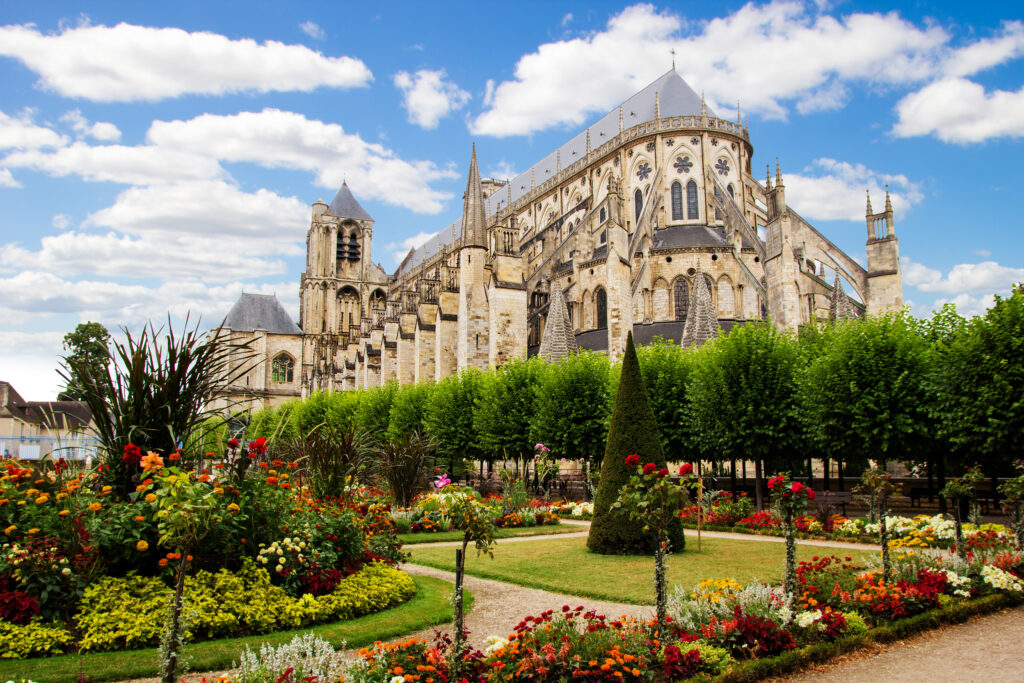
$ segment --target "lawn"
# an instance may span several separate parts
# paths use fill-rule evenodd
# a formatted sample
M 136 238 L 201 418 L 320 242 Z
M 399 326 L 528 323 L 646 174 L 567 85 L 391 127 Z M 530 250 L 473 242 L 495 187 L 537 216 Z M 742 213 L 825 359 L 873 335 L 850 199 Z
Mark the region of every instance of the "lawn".
M 608 556 L 589 553 L 585 537 L 560 539 L 551 539 L 495 546 L 493 559 L 469 553 L 466 562 L 467 574 L 583 597 L 635 604 L 653 604 L 653 558 L 645 556 Z M 784 571 L 785 547 L 783 543 L 712 538 L 704 538 L 701 552 L 696 552 L 696 537 L 688 531 L 686 552 L 667 558 L 669 586 L 680 585 L 689 588 L 705 578 L 729 577 L 744 583 L 756 578 L 769 582 L 781 582 Z M 413 548 L 410 562 L 454 571 L 454 553 L 452 548 Z M 830 554 L 860 558 L 872 553 L 847 549 L 838 549 L 797 543 L 797 561 Z
M 540 526 L 498 529 L 495 535 L 498 539 L 516 537 L 568 533 L 586 531 L 587 527 L 576 525 L 559 524 Z M 399 534 L 398 538 L 403 545 L 412 545 L 428 543 L 463 540 L 463 532 L 456 530 L 451 531 L 428 533 L 413 533 Z
M 291 640 L 294 636 L 311 631 L 338 647 L 362 647 L 379 640 L 392 639 L 437 624 L 448 622 L 453 617 L 450 601 L 452 584 L 434 578 L 413 576 L 418 591 L 410 601 L 392 609 L 346 621 L 289 631 L 246 637 L 203 642 L 187 645 L 184 649 L 184 657 L 190 664 L 190 670 L 199 672 L 228 669 L 239 658 L 246 646 L 257 651 L 262 643 L 277 645 Z M 26 660 L 0 659 L 0 681 L 28 679 L 50 683 L 74 683 L 81 678 L 91 683 L 158 676 L 158 656 L 156 648 L 80 655 L 73 654 Z M 468 605 L 472 605 L 472 597 L 467 591 Z

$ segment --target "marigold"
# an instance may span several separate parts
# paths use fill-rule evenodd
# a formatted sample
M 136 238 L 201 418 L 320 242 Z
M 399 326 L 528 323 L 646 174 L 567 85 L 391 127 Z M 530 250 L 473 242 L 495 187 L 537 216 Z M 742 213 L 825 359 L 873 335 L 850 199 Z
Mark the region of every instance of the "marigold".
M 168 561 L 166 558 L 162 558 L 158 561 L 158 565 L 161 567 L 166 567 L 168 563 Z
M 209 474 L 203 474 L 198 477 L 198 481 L 205 483 L 210 481 L 211 478 Z
M 101 503 L 96 502 L 89 504 L 88 509 L 93 512 L 98 511 L 99 511 L 102 507 Z
M 138 522 L 142 522 L 145 521 L 145 517 L 140 515 L 138 515 L 134 517 L 134 521 Z
M 217 487 L 213 489 L 213 493 L 217 495 L 220 495 L 224 493 L 224 489 L 220 487 Z
M 173 452 L 175 453 L 171 453 L 168 457 L 168 460 L 172 461 L 176 461 L 181 459 L 181 453 L 179 452 Z
M 274 476 L 270 476 L 266 478 L 266 483 L 270 485 L 276 485 L 278 482 L 278 478 Z
M 67 516 L 69 513 L 70 515 L 70 510 L 66 509 L 59 511 L 59 516 Z
M 27 533 L 30 535 L 33 535 L 39 532 L 39 528 L 30 528 Z
M 11 525 L 5 529 L 4 533 L 8 536 L 10 536 L 17 530 L 17 526 L 12 524 L 13 525 Z
M 232 513 L 236 513 L 240 511 L 240 508 L 236 503 L 232 503 L 227 506 L 227 510 Z
M 157 498 L 156 494 L 151 493 L 146 495 L 144 500 L 147 502 L 151 503 L 156 502 Z
M 149 546 L 148 542 L 144 540 L 139 540 L 136 545 L 136 549 L 140 552 L 144 552 L 148 550 Z
M 35 500 L 36 504 L 43 504 L 47 502 L 49 498 L 45 495 L 39 497 Z

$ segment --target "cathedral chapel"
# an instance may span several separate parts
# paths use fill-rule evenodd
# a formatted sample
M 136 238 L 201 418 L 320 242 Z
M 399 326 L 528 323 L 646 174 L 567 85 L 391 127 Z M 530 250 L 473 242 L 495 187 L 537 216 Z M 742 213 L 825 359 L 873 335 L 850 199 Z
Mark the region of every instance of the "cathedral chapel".
M 233 388 L 232 397 L 256 409 L 315 392 L 361 389 L 394 380 L 402 384 L 435 381 L 469 367 L 485 368 L 539 353 L 553 361 L 580 347 L 620 356 L 630 330 L 640 345 L 659 336 L 690 347 L 746 321 L 769 319 L 779 329 L 794 330 L 813 319 L 844 318 L 903 309 L 898 243 L 888 192 L 883 211 L 875 213 L 867 199 L 867 268 L 862 267 L 787 205 L 784 179 L 779 165 L 760 182 L 751 166 L 753 147 L 738 108 L 735 121 L 720 117 L 672 69 L 512 180 L 481 178 L 474 146 L 461 217 L 423 245 L 410 251 L 393 274 L 371 261 L 374 221 L 344 183 L 331 203 L 313 203 L 305 272 L 300 275 L 300 314 L 297 326 L 274 296 L 242 294 L 223 324 L 231 339 L 250 342 L 260 361 Z

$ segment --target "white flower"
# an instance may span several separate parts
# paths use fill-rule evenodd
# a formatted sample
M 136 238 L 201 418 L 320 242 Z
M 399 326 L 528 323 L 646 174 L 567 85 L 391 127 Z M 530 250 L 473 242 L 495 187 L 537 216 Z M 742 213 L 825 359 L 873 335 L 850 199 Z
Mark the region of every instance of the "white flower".
M 404 683 L 404 678 L 401 676 L 395 676 L 391 678 L 389 683 Z
M 817 610 L 811 611 L 804 611 L 797 614 L 794 622 L 801 628 L 805 629 L 810 627 L 819 621 L 822 616 L 821 612 Z
M 485 640 L 486 646 L 484 652 L 485 656 L 490 656 L 507 645 L 508 641 L 498 636 L 491 636 Z
M 1008 591 L 1020 592 L 1024 592 L 1024 584 L 1014 576 L 992 565 L 986 565 L 982 567 L 981 574 L 984 582 L 996 589 Z

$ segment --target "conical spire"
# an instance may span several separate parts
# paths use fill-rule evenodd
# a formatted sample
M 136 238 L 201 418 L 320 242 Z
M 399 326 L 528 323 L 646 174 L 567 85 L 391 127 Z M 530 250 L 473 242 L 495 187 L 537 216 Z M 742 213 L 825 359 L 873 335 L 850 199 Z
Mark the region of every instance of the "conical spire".
M 552 283 L 547 318 L 539 349 L 538 355 L 550 362 L 557 362 L 566 358 L 570 353 L 574 353 L 579 349 L 571 324 L 561 286 L 556 283 Z
M 711 295 L 706 278 L 698 266 L 694 280 L 687 314 L 682 334 L 681 345 L 685 348 L 700 345 L 717 337 L 720 329 L 713 308 Z
M 888 186 L 886 183 L 885 188 L 885 212 L 892 212 L 893 209 L 892 206 Z
M 873 213 L 873 209 L 871 204 L 870 195 L 870 190 L 866 188 L 866 216 L 870 217 Z
M 462 236 L 465 245 L 486 247 L 486 216 L 480 176 L 474 142 L 468 177 L 467 187 L 464 197 Z
M 331 215 L 342 218 L 371 221 L 373 220 L 367 212 L 363 209 L 350 190 L 345 180 L 329 206 L 328 211 Z
M 772 186 L 771 181 L 770 164 L 766 164 L 766 177 L 765 190 L 771 190 Z
M 849 299 L 842 287 L 842 281 L 837 269 L 833 287 L 833 294 L 831 300 L 829 312 L 829 320 L 832 322 L 848 320 L 857 317 Z
M 776 160 L 776 186 L 779 187 L 783 186 L 783 183 L 780 164 L 778 158 Z

